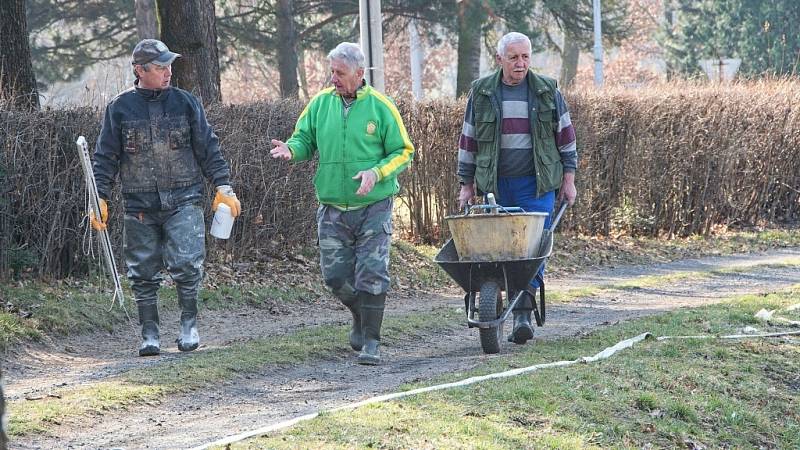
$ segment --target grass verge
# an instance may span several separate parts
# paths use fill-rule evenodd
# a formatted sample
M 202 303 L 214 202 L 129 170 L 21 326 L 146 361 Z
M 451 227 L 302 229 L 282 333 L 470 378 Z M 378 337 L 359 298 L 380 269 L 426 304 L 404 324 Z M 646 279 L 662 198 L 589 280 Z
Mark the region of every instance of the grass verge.
M 0 352 L 16 342 L 36 340 L 46 335 L 78 334 L 93 330 L 110 330 L 127 317 L 119 307 L 111 308 L 109 282 L 98 279 L 64 280 L 54 282 L 28 281 L 0 284 L 0 297 L 4 304 L 4 310 L 0 310 Z M 725 233 L 712 236 L 669 240 L 624 237 L 601 239 L 582 236 L 558 235 L 556 249 L 548 264 L 548 273 L 556 275 L 594 267 L 621 264 L 644 264 L 705 255 L 721 255 L 783 247 L 800 246 L 800 230 L 767 230 L 754 232 Z M 271 271 L 272 262 L 265 267 L 256 266 L 254 274 L 220 265 L 200 293 L 204 308 L 215 309 L 247 307 L 270 308 L 277 304 L 315 300 L 328 295 L 321 281 L 314 251 L 307 249 L 309 254 L 298 255 L 299 263 L 292 266 L 288 261 L 276 262 L 281 267 Z M 394 290 L 429 290 L 455 286 L 451 279 L 431 260 L 439 249 L 433 246 L 415 245 L 397 239 L 393 244 L 391 266 Z M 162 288 L 159 293 L 163 309 L 175 309 L 177 303 L 174 288 Z M 570 293 L 556 293 L 550 300 L 559 301 L 580 296 L 592 295 L 592 291 L 577 290 Z M 128 299 L 132 299 L 127 282 L 123 281 Z M 134 306 L 130 301 L 128 305 L 131 316 L 135 317 Z M 618 289 L 620 286 L 603 286 L 599 289 Z
M 14 343 L 39 340 L 45 335 L 57 336 L 101 330 L 111 331 L 115 325 L 127 320 L 126 312 L 117 305 L 111 305 L 112 289 L 107 280 L 99 278 L 69 279 L 51 282 L 27 280 L 0 285 L 0 295 L 4 308 L 0 310 L 0 351 L 4 351 Z M 215 273 L 206 279 L 199 296 L 202 307 L 214 310 L 245 308 L 288 308 L 294 303 L 314 301 L 330 296 L 323 283 L 314 258 L 304 258 L 293 266 L 283 261 L 263 278 L 263 283 L 258 283 L 259 276 L 247 273 L 240 279 L 231 274 L 235 271 L 224 265 L 216 267 Z M 429 246 L 416 246 L 397 240 L 392 249 L 393 290 L 419 290 L 445 286 L 450 282 L 448 276 L 431 261 L 433 248 Z M 178 308 L 176 291 L 171 282 L 165 282 L 158 294 L 161 310 L 174 310 Z M 137 313 L 128 281 L 122 279 L 128 313 L 136 321 Z M 258 270 L 269 271 L 269 267 L 258 266 Z
M 696 281 L 718 277 L 723 277 L 729 274 L 751 272 L 757 269 L 791 268 L 800 266 L 800 259 L 789 258 L 780 263 L 754 264 L 733 268 L 715 269 L 704 271 L 690 271 L 657 275 L 642 275 L 622 282 L 602 284 L 570 289 L 565 291 L 559 291 L 551 290 L 547 292 L 547 302 L 562 303 L 581 298 L 597 296 L 610 291 L 621 291 L 634 289 L 651 288 L 673 284 L 683 281 Z
M 84 388 L 59 390 L 46 397 L 31 401 L 22 400 L 9 402 L 9 436 L 17 436 L 47 432 L 57 425 L 106 410 L 121 410 L 130 405 L 156 401 L 168 395 L 195 390 L 272 366 L 301 364 L 315 358 L 333 358 L 351 354 L 347 339 L 349 326 L 325 325 L 306 329 L 287 335 L 254 340 L 228 347 L 193 352 L 159 365 L 133 369 L 121 375 Z M 392 336 L 406 336 L 429 329 L 438 329 L 443 321 L 454 323 L 462 316 L 453 308 L 443 308 L 426 314 L 414 314 L 402 317 L 387 317 L 384 323 L 385 342 L 392 346 Z
M 729 341 L 696 339 L 663 341 L 647 340 L 602 362 L 539 371 L 517 377 L 415 396 L 405 400 L 371 405 L 356 410 L 325 414 L 283 432 L 233 445 L 232 448 L 493 448 L 800 448 L 800 339 L 796 337 Z M 656 335 L 733 334 L 750 325 L 764 332 L 777 330 L 756 320 L 752 315 L 761 308 L 782 310 L 781 315 L 797 320 L 797 310 L 786 312 L 785 307 L 800 302 L 800 285 L 791 290 L 769 295 L 739 297 L 724 304 L 663 314 L 605 328 L 584 337 L 541 342 L 509 358 L 499 358 L 474 372 L 453 375 L 436 382 L 446 382 L 501 370 L 591 355 L 621 340 L 648 330 Z

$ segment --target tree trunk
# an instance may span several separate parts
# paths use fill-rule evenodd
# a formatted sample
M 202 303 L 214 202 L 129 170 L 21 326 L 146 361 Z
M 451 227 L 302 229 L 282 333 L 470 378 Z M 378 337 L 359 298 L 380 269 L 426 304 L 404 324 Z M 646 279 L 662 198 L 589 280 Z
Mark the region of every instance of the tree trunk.
M 580 52 L 580 47 L 576 38 L 569 33 L 565 33 L 564 38 L 564 44 L 562 48 L 561 56 L 562 62 L 559 80 L 560 85 L 564 89 L 571 87 L 576 76 Z
M 5 412 L 5 402 L 4 393 L 2 387 L 3 383 L 2 376 L 2 369 L 0 369 L 0 450 L 7 450 L 7 436 L 5 432 L 5 425 L 7 422 Z
M 39 99 L 35 76 L 32 65 L 28 36 L 25 0 L 1 0 L 0 5 L 0 100 L 8 101 L 12 107 L 24 109 L 39 109 Z
M 296 49 L 297 35 L 293 15 L 293 0 L 279 0 L 277 3 L 277 34 L 280 38 L 281 42 L 277 49 L 277 61 L 280 78 L 280 93 L 282 98 L 297 98 L 298 94 L 298 59 Z
M 416 19 L 409 20 L 408 29 L 410 47 L 409 51 L 410 55 L 410 69 L 412 92 L 415 100 L 421 100 L 423 97 L 423 68 L 424 52 L 420 40 L 420 36 L 417 24 Z
M 482 28 L 486 14 L 481 2 L 473 0 L 463 0 L 459 3 L 458 20 L 458 37 L 456 97 L 465 94 L 469 91 L 472 81 L 478 78 L 480 73 L 480 63 Z
M 158 38 L 158 34 L 156 12 L 156 0 L 135 0 L 135 8 L 137 32 L 139 40 L 146 39 L 154 39 Z
M 198 96 L 205 105 L 221 101 L 220 80 L 220 69 L 218 55 L 214 0 L 186 0 L 182 1 L 158 1 L 158 9 L 161 20 L 161 39 L 172 51 L 182 54 L 182 58 L 177 59 L 173 65 L 172 83 L 176 86 L 189 91 Z
M 298 62 L 298 73 L 300 89 L 300 93 L 304 102 L 308 102 L 310 99 L 308 88 L 308 82 L 307 75 L 305 67 L 305 52 L 302 47 L 298 46 L 297 50 Z

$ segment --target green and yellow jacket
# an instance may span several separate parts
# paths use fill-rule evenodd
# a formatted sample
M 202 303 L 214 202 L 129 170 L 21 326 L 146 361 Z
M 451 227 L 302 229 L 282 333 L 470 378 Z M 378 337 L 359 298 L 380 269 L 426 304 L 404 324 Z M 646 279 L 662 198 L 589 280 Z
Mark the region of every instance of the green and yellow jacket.
M 366 206 L 396 194 L 400 190 L 397 176 L 412 160 L 414 149 L 398 111 L 392 100 L 365 83 L 357 92 L 357 97 L 346 115 L 341 98 L 333 87 L 322 90 L 309 103 L 299 117 L 293 134 L 287 143 L 292 153 L 292 161 L 310 160 L 315 153 L 319 153 L 319 165 L 314 182 L 319 203 L 331 205 L 344 209 L 352 209 Z M 352 178 L 361 170 L 373 170 L 378 177 L 374 189 L 363 197 L 355 194 L 361 182 Z

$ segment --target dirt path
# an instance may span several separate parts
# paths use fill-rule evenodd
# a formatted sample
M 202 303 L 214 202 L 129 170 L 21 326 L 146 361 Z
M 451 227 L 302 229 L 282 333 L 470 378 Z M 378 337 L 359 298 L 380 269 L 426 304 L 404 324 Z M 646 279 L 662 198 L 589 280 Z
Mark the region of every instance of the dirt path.
M 383 350 L 385 363 L 374 368 L 355 365 L 353 353 L 336 354 L 323 361 L 288 367 L 272 367 L 224 383 L 217 387 L 166 398 L 156 404 L 135 406 L 122 412 L 110 412 L 60 425 L 51 435 L 29 436 L 12 442 L 12 448 L 188 448 L 287 419 L 394 391 L 402 384 L 470 369 L 485 361 L 526 348 L 503 342 L 501 355 L 482 355 L 476 332 L 459 323 L 446 323 L 438 330 L 407 337 L 386 335 Z M 578 275 L 569 280 L 549 280 L 548 289 L 562 291 L 575 287 L 615 283 L 640 276 L 734 268 L 742 270 L 699 280 L 683 280 L 663 287 L 604 292 L 598 296 L 549 306 L 547 325 L 536 330 L 536 339 L 528 345 L 546 345 L 545 339 L 581 334 L 603 325 L 686 306 L 696 306 L 717 302 L 735 294 L 771 292 L 800 282 L 800 266 L 767 267 L 763 265 L 799 261 L 800 248 L 760 254 L 687 260 L 650 267 L 625 267 Z M 155 365 L 192 355 L 181 354 L 170 344 L 161 358 L 137 358 L 132 351 L 137 339 L 129 327 L 114 333 L 80 336 L 16 351 L 6 363 L 6 394 L 12 399 L 35 398 L 56 389 L 87 385 L 131 369 Z M 346 323 L 350 313 L 327 304 L 307 307 L 326 311 L 324 316 L 301 310 L 276 314 L 261 310 L 215 312 L 216 324 L 212 325 L 207 317 L 201 324 L 205 350 L 294 331 L 302 327 L 326 323 Z M 464 308 L 459 292 L 390 300 L 387 315 L 395 316 L 446 306 Z M 171 343 L 175 338 L 167 328 L 162 342 Z M 164 319 L 177 322 L 177 316 Z

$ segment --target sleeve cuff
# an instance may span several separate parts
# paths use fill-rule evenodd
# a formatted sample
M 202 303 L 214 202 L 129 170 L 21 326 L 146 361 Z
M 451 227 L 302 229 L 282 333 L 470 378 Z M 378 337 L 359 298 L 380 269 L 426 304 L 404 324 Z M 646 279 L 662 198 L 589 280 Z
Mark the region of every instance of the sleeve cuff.
M 379 169 L 375 167 L 374 166 L 371 170 L 375 173 L 376 177 L 377 177 L 376 182 L 380 182 L 383 178 Z

